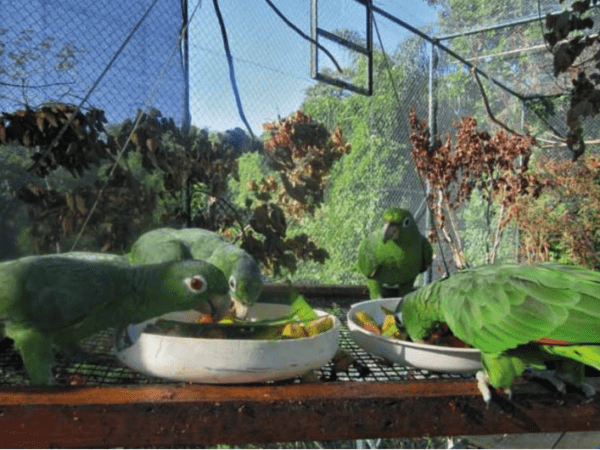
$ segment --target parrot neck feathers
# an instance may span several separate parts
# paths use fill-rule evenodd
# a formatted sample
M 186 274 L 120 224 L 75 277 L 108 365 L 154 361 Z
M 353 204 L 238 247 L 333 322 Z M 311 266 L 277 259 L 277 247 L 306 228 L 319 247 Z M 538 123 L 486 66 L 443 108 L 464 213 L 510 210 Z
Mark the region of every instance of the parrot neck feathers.
M 435 327 L 441 322 L 445 321 L 441 308 L 439 292 L 440 283 L 431 283 L 408 294 L 404 298 L 402 309 L 403 320 L 409 335 L 414 340 L 420 340 L 426 338 Z

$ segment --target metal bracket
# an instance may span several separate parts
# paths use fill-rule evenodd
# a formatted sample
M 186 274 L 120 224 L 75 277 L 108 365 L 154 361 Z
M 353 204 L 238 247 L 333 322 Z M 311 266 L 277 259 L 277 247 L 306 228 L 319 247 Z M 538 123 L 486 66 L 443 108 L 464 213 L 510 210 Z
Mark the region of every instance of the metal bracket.
M 373 92 L 373 63 L 372 40 L 372 5 L 371 0 L 353 0 L 365 6 L 366 32 L 366 45 L 364 46 L 357 44 L 318 27 L 318 0 L 311 0 L 310 18 L 311 22 L 310 32 L 311 40 L 311 57 L 310 61 L 311 71 L 311 77 L 319 81 L 346 89 L 364 95 L 371 96 Z M 318 47 L 319 37 L 327 39 L 366 56 L 367 60 L 367 74 L 366 87 L 362 87 L 320 72 L 319 69 Z

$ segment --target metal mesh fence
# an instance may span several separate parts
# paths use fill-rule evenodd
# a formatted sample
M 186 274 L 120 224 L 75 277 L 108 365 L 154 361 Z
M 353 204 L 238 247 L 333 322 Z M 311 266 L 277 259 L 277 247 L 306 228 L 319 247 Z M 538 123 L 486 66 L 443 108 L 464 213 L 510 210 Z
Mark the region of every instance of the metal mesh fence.
M 381 212 L 388 206 L 406 207 L 415 215 L 422 233 L 427 234 L 426 188 L 412 161 L 408 115 L 411 107 L 439 133 L 455 133 L 460 118 L 472 114 L 484 130 L 495 131 L 468 66 L 480 68 L 482 82 L 494 116 L 515 130 L 529 129 L 549 143 L 544 150 L 558 159 L 572 157 L 564 145 L 551 146 L 557 136 L 566 136 L 567 98 L 555 101 L 552 111 L 540 107 L 540 96 L 558 93 L 569 87 L 569 76 L 553 77 L 552 57 L 542 37 L 544 15 L 561 8 L 558 0 L 473 2 L 469 0 L 411 1 L 378 0 L 373 2 L 373 95 L 368 97 L 339 87 L 318 83 L 311 76 L 311 49 L 306 37 L 311 34 L 311 1 L 272 2 L 297 30 L 283 20 L 268 1 L 220 1 L 220 12 L 234 66 L 240 102 L 252 132 L 259 137 L 263 124 L 301 108 L 331 129 L 340 126 L 353 151 L 334 166 L 324 206 L 307 222 L 295 225 L 294 231 L 308 233 L 331 254 L 325 264 L 302 263 L 292 281 L 313 284 L 361 284 L 366 281 L 356 268 L 358 246 L 366 234 L 382 224 Z M 224 50 L 224 37 L 213 2 L 189 0 L 143 0 L 124 2 L 105 0 L 31 0 L 24 2 L 0 0 L 0 112 L 7 112 L 57 102 L 104 110 L 109 128 L 135 118 L 138 110 L 156 110 L 185 130 L 188 120 L 196 127 L 227 134 L 238 151 L 245 152 L 246 127 L 232 91 L 232 75 Z M 14 162 L 14 147 L 0 146 L 0 261 L 33 252 L 25 228 L 33 226 L 13 194 L 19 186 L 32 180 L 25 167 Z M 118 363 L 111 354 L 111 335 L 105 333 L 93 337 L 86 346 L 97 358 L 85 364 L 59 359 L 54 372 L 61 384 L 127 384 L 168 382 L 144 377 Z M 363 373 L 353 368 L 336 376 L 340 382 L 454 378 L 460 375 L 441 374 L 390 365 L 370 355 L 352 341 L 344 325 L 340 345 L 369 370 Z M 318 27 L 362 46 L 366 41 L 365 16 L 366 0 L 318 0 Z M 364 88 L 368 81 L 366 57 L 333 41 L 320 39 L 344 71 L 339 74 L 332 59 L 319 50 L 320 71 Z M 15 349 L 8 344 L 0 350 L 0 382 L 1 386 L 24 384 L 27 375 Z M 480 249 L 486 226 L 482 210 L 475 209 L 469 222 L 460 226 L 476 228 L 465 243 L 475 266 L 483 261 Z M 519 237 L 513 232 L 507 234 L 503 257 L 513 258 Z M 449 260 L 449 249 L 437 250 L 434 277 L 445 271 L 440 255 Z M 587 119 L 583 123 L 590 139 L 599 135 L 597 120 Z M 331 363 L 317 371 L 320 379 L 332 379 Z M 343 324 L 349 304 L 334 311 Z M 126 210 L 117 214 L 125 223 L 136 221 Z M 596 28 L 600 25 L 598 10 L 593 11 Z M 102 250 L 102 246 L 91 245 L 85 249 Z M 187 40 L 181 40 L 187 22 Z M 65 221 L 58 233 L 66 233 Z M 151 178 L 143 182 L 160 184 Z
M 182 18 L 180 1 L 147 1 L 120 3 L 110 1 L 86 2 L 31 1 L 27 2 L 1 1 L 2 15 L 0 19 L 0 100 L 3 112 L 7 112 L 27 106 L 34 108 L 49 102 L 60 102 L 78 105 L 83 101 L 83 108 L 95 107 L 104 110 L 107 120 L 113 123 L 134 117 L 138 109 L 158 107 L 166 117 L 173 117 L 180 125 L 184 111 L 184 79 L 178 41 Z
M 303 264 L 296 276 L 298 282 L 360 284 L 364 278 L 354 269 L 357 248 L 363 235 L 379 225 L 381 212 L 386 206 L 399 205 L 412 210 L 423 233 L 426 229 L 425 187 L 416 172 L 410 153 L 408 110 L 414 106 L 420 119 L 429 119 L 438 133 L 454 132 L 459 119 L 470 114 L 477 118 L 480 128 L 494 130 L 467 64 L 478 67 L 490 106 L 497 118 L 518 131 L 530 127 L 539 136 L 566 135 L 566 100 L 557 102 L 552 113 L 542 115 L 536 97 L 560 92 L 571 82 L 566 75 L 556 79 L 552 73 L 552 57 L 542 37 L 545 15 L 562 7 L 554 0 L 531 2 L 497 2 L 492 5 L 476 5 L 466 1 L 430 2 L 394 2 L 384 0 L 373 2 L 373 95 L 369 97 L 340 88 L 317 83 L 310 76 L 311 2 L 220 2 L 220 14 L 234 64 L 241 105 L 253 134 L 261 135 L 261 125 L 302 107 L 331 129 L 340 124 L 353 152 L 333 170 L 325 208 L 296 231 L 309 231 L 330 253 L 331 259 L 324 265 Z M 179 126 L 185 125 L 189 113 L 194 126 L 222 132 L 239 128 L 247 132 L 232 91 L 231 75 L 224 49 L 224 37 L 213 2 L 150 1 L 136 2 L 76 2 L 70 1 L 0 2 L 0 108 L 6 112 L 56 101 L 104 110 L 109 125 L 135 118 L 136 110 L 155 108 Z M 319 0 L 316 18 L 319 28 L 357 44 L 366 42 L 365 1 Z M 339 74 L 332 59 L 319 50 L 320 71 L 363 87 L 367 79 L 366 57 L 331 40 L 319 39 L 344 72 Z M 18 225 L 0 220 L 5 237 L 3 260 L 24 250 L 17 241 Z M 585 121 L 586 132 L 593 137 L 598 133 L 594 120 Z M 16 206 L 5 194 L 0 209 L 6 211 Z M 185 22 L 189 21 L 187 41 L 179 42 Z M 563 145 L 554 149 L 556 156 L 570 156 Z M 5 193 L 14 187 L 4 186 Z

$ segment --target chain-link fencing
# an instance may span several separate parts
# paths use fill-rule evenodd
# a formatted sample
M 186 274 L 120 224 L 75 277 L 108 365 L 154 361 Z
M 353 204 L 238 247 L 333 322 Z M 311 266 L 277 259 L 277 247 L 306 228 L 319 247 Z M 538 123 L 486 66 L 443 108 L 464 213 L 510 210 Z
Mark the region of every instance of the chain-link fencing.
M 543 38 L 545 14 L 561 9 L 558 1 L 476 3 L 464 1 L 373 2 L 370 33 L 366 1 L 330 0 L 295 2 L 194 2 L 161 0 L 119 3 L 104 1 L 91 3 L 67 1 L 0 2 L 0 106 L 3 113 L 57 102 L 105 111 L 108 133 L 127 120 L 133 123 L 139 110 L 169 118 L 185 132 L 189 125 L 222 133 L 241 154 L 255 147 L 248 144 L 247 134 L 261 135 L 264 122 L 274 121 L 300 108 L 331 129 L 339 125 L 353 150 L 333 169 L 325 204 L 313 217 L 292 225 L 291 231 L 308 233 L 331 254 L 326 264 L 301 264 L 294 280 L 315 283 L 361 283 L 365 279 L 355 268 L 358 245 L 364 235 L 382 224 L 382 210 L 395 204 L 410 209 L 424 234 L 431 224 L 426 205 L 426 188 L 412 161 L 408 114 L 413 106 L 419 118 L 428 120 L 435 134 L 454 133 L 461 118 L 472 114 L 482 129 L 498 130 L 489 115 L 513 130 L 531 130 L 558 155 L 570 152 L 552 136 L 565 136 L 568 100 L 559 98 L 548 108 L 544 96 L 562 93 L 569 88 L 568 76 L 554 77 L 552 56 Z M 25 244 L 26 218 L 9 217 L 8 211 L 18 208 L 13 192 L 31 181 L 23 162 L 2 154 L 2 205 L 3 259 L 36 250 Z M 373 81 L 371 97 L 313 80 L 314 67 L 317 54 L 319 73 L 365 89 Z M 461 218 L 461 227 L 486 226 L 473 210 L 469 220 Z M 308 39 L 317 27 L 327 33 L 317 39 L 322 48 L 315 52 Z M 598 134 L 592 119 L 585 122 L 586 132 L 592 137 Z M 372 58 L 357 49 L 372 42 Z M 483 91 L 473 77 L 472 69 L 477 68 Z M 470 246 L 481 245 L 478 237 L 469 236 Z M 63 219 L 61 233 L 71 231 Z M 355 45 L 344 47 L 336 37 Z M 172 224 L 162 216 L 156 223 Z M 89 213 L 89 204 L 79 213 Z

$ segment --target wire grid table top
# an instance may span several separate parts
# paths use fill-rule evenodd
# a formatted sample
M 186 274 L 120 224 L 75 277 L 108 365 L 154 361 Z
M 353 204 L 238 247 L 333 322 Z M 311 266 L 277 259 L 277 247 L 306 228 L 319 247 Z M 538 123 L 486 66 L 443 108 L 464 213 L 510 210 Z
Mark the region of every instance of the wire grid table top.
M 351 338 L 346 324 L 348 311 L 352 303 L 350 299 L 310 298 L 310 302 L 312 306 L 326 311 L 336 316 L 341 324 L 339 347 L 349 353 L 356 361 L 345 371 L 337 372 L 332 361 L 313 372 L 310 377 L 311 381 L 318 380 L 322 382 L 338 381 L 345 382 L 362 381 L 377 382 L 433 379 L 471 378 L 473 375 L 464 375 L 432 372 L 390 363 L 370 354 L 358 346 Z M 82 343 L 82 347 L 89 355 L 84 359 L 69 358 L 59 354 L 53 370 L 58 385 L 94 386 L 113 385 L 162 384 L 175 383 L 171 380 L 151 377 L 138 373 L 122 364 L 114 355 L 113 348 L 115 330 L 109 329 L 93 336 Z M 0 342 L 0 386 L 15 386 L 28 384 L 28 378 L 22 360 L 10 341 L 6 339 Z M 303 378 L 296 378 L 271 383 L 278 384 L 301 383 Z

